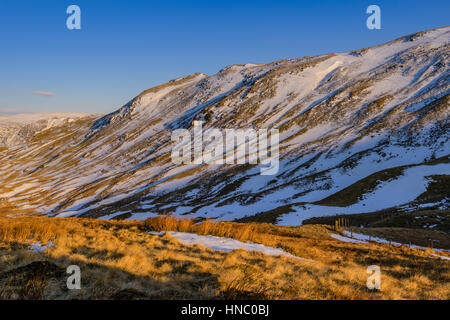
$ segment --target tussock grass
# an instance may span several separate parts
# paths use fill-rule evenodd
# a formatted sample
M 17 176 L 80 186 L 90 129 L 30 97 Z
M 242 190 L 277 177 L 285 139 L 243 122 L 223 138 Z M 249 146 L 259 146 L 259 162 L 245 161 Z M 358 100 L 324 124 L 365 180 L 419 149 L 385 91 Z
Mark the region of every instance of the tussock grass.
M 201 223 L 196 224 L 194 219 L 178 219 L 172 216 L 167 215 L 148 219 L 143 223 L 144 227 L 151 231 L 168 231 L 189 232 L 193 232 L 202 235 L 213 235 L 221 237 L 233 238 L 242 241 L 253 240 L 259 225 L 255 223 L 244 224 L 227 222 L 212 222 L 211 220 L 207 220 Z
M 261 223 L 237 223 L 205 221 L 200 223 L 190 220 L 178 220 L 170 216 L 150 219 L 144 222 L 134 221 L 107 221 L 78 218 L 52 218 L 40 217 L 0 218 L 0 298 L 5 299 L 253 299 L 450 299 L 449 262 L 432 256 L 432 252 L 378 244 L 358 244 L 341 242 L 329 237 L 330 229 L 325 225 L 312 225 L 297 227 L 284 227 Z M 268 256 L 261 253 L 238 250 L 231 252 L 216 251 L 197 245 L 186 245 L 167 234 L 160 236 L 149 234 L 150 230 L 156 231 L 169 230 L 230 237 L 243 241 L 251 241 L 283 249 L 293 254 L 313 261 L 304 261 L 283 257 Z M 366 268 L 374 263 L 380 265 L 382 272 L 382 291 L 371 291 L 364 287 L 367 279 Z M 67 290 L 65 269 L 72 264 L 80 266 L 82 273 L 82 290 Z M 43 244 L 51 240 L 55 246 L 40 253 L 31 252 L 27 247 L 38 240 Z

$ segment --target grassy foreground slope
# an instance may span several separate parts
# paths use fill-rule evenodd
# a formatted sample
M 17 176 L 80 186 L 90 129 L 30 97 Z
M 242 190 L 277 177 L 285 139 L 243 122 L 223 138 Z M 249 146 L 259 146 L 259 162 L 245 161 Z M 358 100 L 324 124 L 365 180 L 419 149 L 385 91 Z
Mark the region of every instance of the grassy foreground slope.
M 77 218 L 57 218 L 35 217 L 7 218 L 0 216 L 0 298 L 6 299 L 234 299 L 450 299 L 450 261 L 437 258 L 432 250 L 423 250 L 372 243 L 363 244 L 337 241 L 329 235 L 334 232 L 330 227 L 322 225 L 309 225 L 298 227 L 286 227 L 255 223 L 205 222 L 196 225 L 190 220 L 178 220 L 168 217 L 150 219 L 144 222 L 132 221 L 107 221 Z M 296 256 L 313 260 L 309 261 L 265 255 L 261 253 L 238 250 L 227 252 L 216 251 L 197 245 L 185 245 L 169 235 L 152 235 L 148 231 L 171 230 L 230 237 L 243 241 L 249 241 L 280 248 Z M 66 285 L 66 267 L 75 264 L 81 268 L 82 290 L 67 290 Z M 374 264 L 381 266 L 381 291 L 371 291 L 366 288 L 367 267 Z M 29 246 L 39 241 L 42 245 L 51 241 L 55 245 L 42 252 L 31 252 Z M 445 251 L 439 255 L 450 256 Z

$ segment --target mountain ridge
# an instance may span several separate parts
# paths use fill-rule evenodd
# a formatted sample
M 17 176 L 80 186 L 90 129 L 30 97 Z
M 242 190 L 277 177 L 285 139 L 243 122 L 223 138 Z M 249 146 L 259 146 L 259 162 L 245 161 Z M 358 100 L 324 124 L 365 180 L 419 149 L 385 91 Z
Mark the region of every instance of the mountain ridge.
M 362 49 L 295 59 L 287 59 L 265 64 L 231 65 L 211 76 L 196 73 L 144 91 L 114 112 L 97 119 L 79 119 L 69 127 L 54 127 L 34 135 L 26 147 L 10 148 L 0 156 L 3 184 L 0 188 L 0 210 L 12 214 L 45 214 L 53 216 L 78 216 L 137 219 L 170 213 L 198 218 L 213 218 L 221 220 L 235 220 L 290 206 L 290 212 L 278 215 L 276 222 L 283 224 L 300 224 L 305 219 L 315 216 L 362 212 L 401 206 L 409 211 L 423 204 L 447 209 L 449 194 L 442 194 L 438 203 L 415 203 L 417 197 L 426 191 L 434 176 L 448 174 L 449 136 L 449 40 L 450 28 L 446 26 L 405 36 L 384 44 Z M 193 120 L 204 121 L 204 128 L 277 128 L 280 132 L 280 172 L 275 177 L 260 177 L 257 165 L 196 166 L 192 165 L 176 166 L 170 162 L 170 131 L 180 128 L 192 129 Z M 324 200 L 378 172 L 412 164 L 418 168 L 390 176 L 355 197 L 360 200 L 355 204 L 342 207 L 318 205 Z M 397 190 L 397 199 L 387 199 L 383 190 Z M 434 159 L 440 159 L 440 163 L 432 164 Z

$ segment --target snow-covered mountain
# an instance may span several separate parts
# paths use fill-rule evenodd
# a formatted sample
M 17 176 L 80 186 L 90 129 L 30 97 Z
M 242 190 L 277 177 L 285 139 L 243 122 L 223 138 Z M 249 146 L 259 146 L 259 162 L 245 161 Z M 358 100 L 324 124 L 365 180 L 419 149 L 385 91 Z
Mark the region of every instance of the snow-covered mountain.
M 11 214 L 45 214 L 53 216 L 79 216 L 141 219 L 158 214 L 172 214 L 230 220 L 251 217 L 282 224 L 297 225 L 309 217 L 350 213 L 371 212 L 392 207 L 407 210 L 429 206 L 444 209 L 449 207 L 449 156 L 450 26 L 406 36 L 382 45 L 348 52 L 284 60 L 266 64 L 232 65 L 211 76 L 196 74 L 174 80 L 143 92 L 115 112 L 98 119 L 84 118 L 35 132 L 26 144 L 2 149 L 0 157 L 0 212 Z M 180 128 L 192 129 L 194 120 L 204 120 L 203 128 L 277 128 L 280 133 L 280 170 L 275 176 L 260 175 L 259 165 L 176 165 L 171 160 L 171 131 Z
M 76 120 L 82 118 L 89 117 L 89 114 L 81 113 L 69 113 L 37 113 L 17 114 L 5 116 L 0 116 L 0 147 L 12 146 L 26 143 L 38 132 L 57 126 L 63 126 Z

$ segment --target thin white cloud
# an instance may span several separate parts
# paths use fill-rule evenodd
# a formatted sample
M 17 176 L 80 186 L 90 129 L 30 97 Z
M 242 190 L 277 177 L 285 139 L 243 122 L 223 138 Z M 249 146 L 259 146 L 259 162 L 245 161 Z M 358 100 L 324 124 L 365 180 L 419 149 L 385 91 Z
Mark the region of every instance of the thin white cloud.
M 50 97 L 54 96 L 56 95 L 52 92 L 38 91 L 33 91 L 32 94 L 37 95 L 45 96 Z

